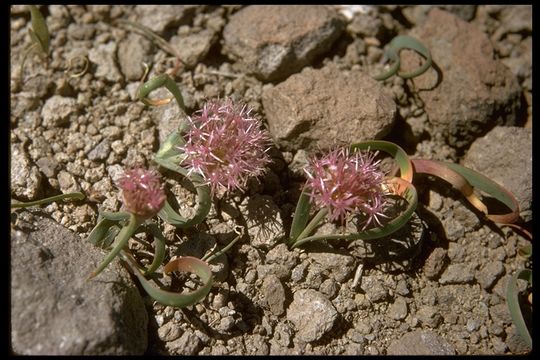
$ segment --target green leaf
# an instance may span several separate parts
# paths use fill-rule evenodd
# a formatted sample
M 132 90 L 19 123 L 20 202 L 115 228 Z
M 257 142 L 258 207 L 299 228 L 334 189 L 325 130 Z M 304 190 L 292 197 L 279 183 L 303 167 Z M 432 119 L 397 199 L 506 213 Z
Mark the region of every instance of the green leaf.
M 294 214 L 291 226 L 291 229 L 289 238 L 292 243 L 299 237 L 308 222 L 311 205 L 310 197 L 304 189 L 301 194 L 298 201 Z
M 50 39 L 48 28 L 45 20 L 43 16 L 39 10 L 35 5 L 29 5 L 29 7 L 31 14 L 32 32 L 31 30 L 30 34 L 34 42 L 38 44 L 42 52 L 47 55 L 49 51 L 49 47 Z
M 406 79 L 418 76 L 422 74 L 432 66 L 432 59 L 430 51 L 421 43 L 416 39 L 410 36 L 404 35 L 396 37 L 389 43 L 385 52 L 386 56 L 391 60 L 395 62 L 392 66 L 389 71 L 385 72 L 374 77 L 377 80 L 385 80 L 396 74 L 401 77 Z M 422 66 L 416 70 L 408 73 L 398 72 L 400 67 L 400 59 L 399 54 L 400 50 L 405 49 L 405 48 L 414 50 L 423 56 L 426 60 Z
M 523 269 L 513 275 L 511 279 L 510 278 L 507 285 L 506 294 L 506 298 L 508 307 L 510 314 L 518 333 L 527 344 L 532 349 L 532 339 L 525 322 L 520 308 L 518 296 L 517 283 L 518 278 L 519 279 L 527 280 L 532 287 L 532 271 L 529 269 Z
M 210 211 L 211 203 L 210 188 L 205 185 L 196 185 L 197 197 L 197 206 L 195 214 L 192 218 L 186 219 L 173 209 L 168 200 L 165 203 L 165 204 L 158 214 L 161 219 L 170 224 L 182 228 L 186 228 L 201 223 L 206 217 Z
M 143 84 L 139 88 L 137 92 L 137 97 L 146 104 L 150 104 L 146 98 L 150 92 L 159 88 L 163 86 L 169 90 L 172 93 L 176 100 L 178 105 L 182 111 L 185 111 L 185 107 L 181 93 L 176 83 L 172 79 L 169 75 L 165 74 L 161 74 Z
M 116 224 L 116 222 L 108 219 L 102 219 L 94 228 L 88 237 L 87 241 L 101 248 L 106 248 L 110 245 L 112 241 L 109 242 L 111 236 L 114 232 L 112 226 Z
M 213 278 L 211 270 L 208 264 L 201 260 L 193 257 L 183 257 L 175 259 L 164 266 L 164 274 L 176 271 L 182 271 L 194 273 L 200 278 L 203 284 L 199 289 L 189 293 L 175 293 L 157 287 L 150 281 L 145 278 L 136 264 L 135 260 L 130 257 L 126 252 L 122 252 L 122 259 L 125 260 L 131 270 L 141 283 L 146 292 L 155 300 L 164 305 L 176 307 L 184 307 L 196 304 L 206 296 L 211 289 L 213 282 Z
M 11 204 L 11 208 L 21 208 L 39 205 L 49 203 L 60 200 L 66 199 L 70 199 L 81 200 L 85 198 L 84 194 L 80 192 L 76 192 L 72 193 L 62 194 L 43 199 L 29 202 L 13 202 L 13 199 Z
M 155 223 L 148 224 L 148 228 L 154 237 L 154 241 L 155 253 L 153 261 L 148 268 L 145 270 L 144 275 L 146 276 L 150 275 L 157 270 L 157 269 L 163 262 L 165 257 L 166 249 L 166 240 L 162 232 L 159 228 Z

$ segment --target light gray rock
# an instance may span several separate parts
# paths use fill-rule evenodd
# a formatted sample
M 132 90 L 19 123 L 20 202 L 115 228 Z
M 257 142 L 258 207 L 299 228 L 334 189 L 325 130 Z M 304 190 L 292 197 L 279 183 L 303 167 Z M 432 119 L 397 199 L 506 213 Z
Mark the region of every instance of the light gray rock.
M 288 151 L 301 149 L 312 150 L 328 148 L 336 144 L 348 144 L 366 140 L 379 139 L 387 135 L 393 126 L 396 112 L 396 104 L 381 84 L 362 71 L 342 71 L 333 66 L 327 66 L 321 69 L 306 68 L 298 74 L 292 75 L 285 81 L 275 86 L 263 88 L 262 100 L 271 134 L 278 145 Z
M 391 342 L 387 349 L 387 355 L 455 355 L 456 352 L 453 346 L 444 339 L 430 331 L 415 330 L 415 331 L 404 334 L 401 338 Z
M 263 80 L 272 81 L 282 80 L 291 74 L 297 72 L 307 65 L 317 56 L 326 52 L 344 29 L 344 20 L 334 9 L 325 6 L 301 5 L 286 6 L 264 5 L 252 5 L 242 9 L 232 16 L 223 31 L 224 44 L 223 51 L 230 57 L 242 64 L 246 72 L 251 73 Z
M 388 291 L 387 289 L 380 280 L 372 276 L 363 276 L 361 282 L 361 288 L 366 294 L 366 295 L 371 302 L 377 302 L 385 300 L 388 296 Z
M 329 275 L 334 278 L 337 282 L 342 283 L 352 276 L 352 275 L 356 269 L 356 262 L 354 257 L 350 255 L 345 251 L 340 251 L 335 249 L 331 249 L 320 244 L 314 244 L 310 249 L 308 256 L 321 265 L 321 271 L 328 271 Z
M 478 139 L 472 144 L 464 158 L 463 165 L 479 172 L 502 186 L 513 193 L 520 205 L 520 214 L 525 221 L 532 221 L 532 128 L 497 126 L 483 137 Z
M 450 264 L 445 270 L 442 274 L 439 280 L 439 284 L 463 284 L 468 283 L 474 280 L 474 268 L 472 268 L 471 264 L 467 263 L 468 264 Z
M 45 102 L 41 111 L 41 115 L 43 120 L 42 125 L 46 128 L 56 127 L 66 125 L 72 117 L 72 115 L 76 115 L 78 108 L 76 98 L 64 97 L 58 95 L 54 95 Z
M 176 340 L 166 343 L 165 346 L 169 353 L 175 355 L 195 355 L 199 352 L 203 345 L 200 339 L 190 330 L 183 333 L 181 337 Z
M 107 159 L 110 153 L 111 149 L 111 144 L 109 140 L 108 139 L 104 139 L 96 146 L 88 152 L 88 159 L 94 161 L 102 161 Z
M 178 26 L 187 24 L 192 17 L 196 9 L 197 5 L 138 5 L 134 8 L 138 18 L 138 23 L 149 28 L 159 35 L 163 35 L 164 31 L 168 28 L 178 27 Z
M 216 33 L 209 29 L 204 29 L 202 31 L 184 36 L 173 36 L 170 41 L 171 45 L 175 48 L 180 58 L 187 69 L 194 68 L 198 63 L 202 61 L 207 54 L 213 44 L 217 39 Z
M 153 47 L 152 43 L 147 39 L 135 33 L 128 35 L 127 39 L 120 42 L 118 48 L 117 56 L 120 69 L 127 81 L 139 81 L 144 73 L 144 69 L 143 62 L 149 64 L 151 60 L 151 54 Z
M 171 321 L 169 321 L 164 324 L 158 328 L 158 331 L 157 331 L 159 339 L 165 342 L 169 342 L 173 341 L 177 339 L 181 336 L 183 332 L 179 324 L 177 324 Z
M 397 297 L 394 301 L 390 306 L 387 313 L 389 317 L 395 320 L 401 320 L 405 319 L 408 313 L 408 307 L 406 302 L 404 298 L 402 297 Z
M 296 336 L 302 341 L 307 342 L 315 341 L 320 339 L 331 330 L 338 315 L 337 311 L 329 300 L 323 294 L 311 289 L 303 289 L 295 292 L 293 301 L 287 310 L 287 319 L 293 323 L 297 330 Z
M 132 355 L 145 353 L 147 345 L 147 328 L 148 316 L 140 295 L 129 275 L 116 260 L 94 279 L 85 280 L 104 258 L 105 252 L 92 245 L 50 219 L 35 216 L 33 222 L 37 229 L 26 234 L 16 230 L 12 230 L 11 251 L 11 323 L 12 348 L 14 352 L 23 355 Z
M 431 133 L 441 137 L 447 144 L 458 149 L 463 149 L 470 145 L 479 135 L 498 125 L 514 125 L 521 106 L 520 100 L 521 90 L 516 78 L 502 62 L 495 59 L 493 47 L 487 35 L 474 25 L 466 22 L 451 13 L 434 7 L 420 26 L 416 26 L 409 34 L 424 44 L 430 51 L 433 59 L 443 75 L 432 69 L 412 80 L 417 89 L 431 89 L 427 91 L 422 91 L 420 95 L 429 118 L 426 127 Z M 424 60 L 412 52 L 402 53 L 402 69 L 416 69 Z
M 42 180 L 42 177 L 37 167 L 33 166 L 28 158 L 25 154 L 21 146 L 16 145 L 11 147 L 11 156 L 10 163 L 11 169 L 10 176 L 11 174 L 10 182 L 12 195 L 18 198 L 23 198 L 20 200 L 36 200 L 40 193 L 40 188 Z
M 417 311 L 416 315 L 422 324 L 427 326 L 431 328 L 436 328 L 444 321 L 438 310 L 437 307 L 429 305 L 424 305 Z
M 123 80 L 122 76 L 116 65 L 116 60 L 117 44 L 112 41 L 105 44 L 100 44 L 90 49 L 88 54 L 88 58 L 92 63 L 96 64 L 95 77 L 100 78 L 113 83 L 119 82 Z

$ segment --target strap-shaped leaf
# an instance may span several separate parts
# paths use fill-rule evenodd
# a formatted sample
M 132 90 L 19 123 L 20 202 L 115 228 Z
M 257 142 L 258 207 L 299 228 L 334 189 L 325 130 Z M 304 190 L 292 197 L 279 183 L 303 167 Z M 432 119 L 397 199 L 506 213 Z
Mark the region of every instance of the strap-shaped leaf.
M 108 248 L 114 239 L 119 229 L 115 226 L 117 222 L 109 219 L 102 219 L 94 228 L 88 237 L 87 241 L 101 248 Z
M 517 281 L 519 279 L 527 280 L 532 287 L 532 271 L 529 269 L 523 269 L 512 276 L 508 282 L 506 292 L 506 298 L 508 307 L 510 314 L 518 333 L 531 349 L 532 347 L 532 339 L 525 322 L 520 308 L 518 296 Z
M 432 63 L 432 59 L 430 51 L 421 43 L 413 37 L 405 35 L 401 35 L 394 38 L 388 45 L 385 52 L 386 56 L 391 60 L 395 62 L 388 71 L 373 77 L 377 80 L 385 80 L 396 74 L 401 77 L 406 79 L 415 77 L 421 75 L 431 67 Z M 414 50 L 423 56 L 426 60 L 422 65 L 422 66 L 415 70 L 407 73 L 399 72 L 400 64 L 400 59 L 399 54 L 400 50 L 405 48 Z
M 11 204 L 11 208 L 21 208 L 39 205 L 49 203 L 60 200 L 66 199 L 70 199 L 81 200 L 85 198 L 84 194 L 80 192 L 73 192 L 75 193 L 70 193 L 57 195 L 43 199 L 38 200 L 29 202 L 13 202 L 13 199 Z
M 415 188 L 411 183 L 397 177 L 389 180 L 389 183 L 399 188 L 408 205 L 404 212 L 384 225 L 385 226 L 370 229 L 356 233 L 348 234 L 324 235 L 315 235 L 302 238 L 301 235 L 292 245 L 293 248 L 310 241 L 329 240 L 339 239 L 346 240 L 367 240 L 380 238 L 389 235 L 398 230 L 406 224 L 412 216 L 417 207 L 418 201 L 417 193 Z
M 176 83 L 172 79 L 169 75 L 165 74 L 161 74 L 148 81 L 139 87 L 137 93 L 137 97 L 143 102 L 148 105 L 153 105 L 152 101 L 148 101 L 147 97 L 149 93 L 163 86 L 169 90 L 173 95 L 176 99 L 177 103 L 181 110 L 185 111 L 185 107 L 182 95 Z
M 304 189 L 301 194 L 298 201 L 294 214 L 291 226 L 289 240 L 293 242 L 296 240 L 305 228 L 309 220 L 309 215 L 311 207 L 311 200 L 308 194 Z
M 380 140 L 375 140 L 371 141 L 368 141 L 357 143 L 351 145 L 351 150 L 378 150 L 383 151 L 387 153 L 392 156 L 398 165 L 400 169 L 400 177 L 408 182 L 412 182 L 413 178 L 413 167 L 410 159 L 406 152 L 402 148 L 396 144 L 391 142 Z
M 39 10 L 35 5 L 29 5 L 29 7 L 31 14 L 32 31 L 29 33 L 34 41 L 39 44 L 41 50 L 44 54 L 48 54 L 49 50 L 50 37 L 47 25 L 45 20 L 43 16 Z
M 473 170 L 457 164 L 446 162 L 432 160 L 418 159 L 412 159 L 413 165 L 417 172 L 425 173 L 437 176 L 448 182 L 463 194 L 471 204 L 481 211 L 486 214 L 488 219 L 498 223 L 507 224 L 516 222 L 519 218 L 519 205 L 513 194 L 495 182 L 481 174 Z M 486 205 L 473 193 L 473 187 L 483 191 L 506 205 L 512 212 L 500 215 L 489 214 Z
M 122 259 L 126 262 L 133 273 L 139 280 L 146 292 L 155 300 L 164 305 L 179 307 L 194 305 L 208 295 L 213 283 L 213 278 L 211 270 L 207 263 L 199 259 L 192 257 L 184 257 L 173 260 L 164 266 L 164 274 L 176 271 L 182 271 L 194 273 L 202 280 L 203 286 L 193 292 L 187 293 L 176 293 L 165 290 L 158 287 L 144 277 L 133 258 L 125 250 L 121 254 Z
M 146 276 L 150 275 L 157 270 L 157 269 L 163 262 L 165 257 L 166 249 L 166 240 L 162 232 L 159 228 L 155 223 L 150 223 L 147 227 L 150 231 L 154 238 L 154 242 L 155 252 L 153 261 L 148 268 L 145 270 L 144 275 Z

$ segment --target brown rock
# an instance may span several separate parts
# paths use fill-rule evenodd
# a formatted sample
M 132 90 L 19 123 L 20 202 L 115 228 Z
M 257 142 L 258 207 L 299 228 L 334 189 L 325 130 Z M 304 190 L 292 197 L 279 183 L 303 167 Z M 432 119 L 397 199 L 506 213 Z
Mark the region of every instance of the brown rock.
M 263 90 L 262 100 L 271 133 L 278 145 L 288 150 L 328 148 L 337 143 L 348 144 L 360 141 L 382 138 L 392 129 L 396 110 L 396 106 L 390 95 L 387 94 L 382 85 L 363 72 L 357 71 L 341 71 L 332 66 L 319 69 L 306 68 L 301 73 L 293 75 L 283 82 L 273 87 Z

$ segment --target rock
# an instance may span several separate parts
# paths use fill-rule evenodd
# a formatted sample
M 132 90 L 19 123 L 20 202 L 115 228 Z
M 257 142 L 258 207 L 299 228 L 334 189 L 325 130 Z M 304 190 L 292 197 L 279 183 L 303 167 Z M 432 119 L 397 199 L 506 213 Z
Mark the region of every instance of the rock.
M 273 87 L 263 88 L 262 100 L 271 133 L 278 146 L 290 151 L 299 149 L 312 150 L 331 147 L 337 143 L 348 144 L 365 140 L 379 139 L 385 136 L 392 128 L 396 111 L 396 104 L 380 83 L 361 71 L 342 71 L 333 66 L 328 66 L 321 69 L 306 68 L 301 73 L 290 76 L 287 80 Z
M 11 167 L 10 174 L 11 175 L 10 182 L 12 195 L 23 200 L 35 200 L 40 194 L 40 190 L 42 179 L 42 177 L 37 167 L 33 166 L 24 152 L 23 147 L 15 145 L 11 147 L 11 156 L 10 163 Z
M 470 263 L 465 264 L 450 264 L 442 274 L 439 280 L 439 284 L 463 284 L 471 282 L 474 278 L 474 269 Z
M 371 302 L 377 302 L 382 301 L 386 299 L 388 295 L 388 291 L 381 281 L 375 277 L 371 276 L 362 276 L 361 288 L 366 294 L 366 295 Z
M 269 355 L 270 350 L 265 338 L 257 333 L 252 335 L 246 335 L 244 339 L 245 349 L 245 355 L 250 356 L 256 355 L 257 356 L 265 356 Z
M 171 321 L 169 321 L 158 328 L 158 331 L 157 331 L 159 339 L 165 342 L 168 342 L 173 341 L 177 339 L 181 336 L 182 332 L 182 331 L 179 325 Z
M 471 21 L 475 17 L 476 9 L 476 5 L 417 5 L 415 6 L 409 6 L 401 10 L 406 19 L 412 23 L 417 25 L 423 23 L 426 19 L 427 15 L 432 8 L 437 7 L 440 9 L 445 10 L 452 13 L 458 17 L 465 21 Z
M 41 115 L 43 120 L 42 125 L 46 128 L 59 127 L 68 124 L 73 117 L 78 111 L 77 101 L 75 98 L 65 97 L 54 95 L 45 102 L 41 111 Z
M 292 251 L 290 251 L 287 245 L 281 242 L 271 249 L 266 255 L 266 260 L 265 258 L 267 264 L 275 264 L 283 266 L 287 273 L 291 273 L 293 268 L 296 264 L 298 260 L 298 256 Z
M 509 350 L 514 354 L 527 354 L 532 350 L 518 333 L 514 324 L 506 329 L 506 344 Z
M 185 118 L 186 114 L 177 104 L 174 100 L 166 106 L 160 106 L 152 108 L 152 117 L 158 120 L 158 125 L 157 125 L 159 137 L 159 142 L 161 146 L 165 140 L 172 132 L 177 130 L 181 123 Z
M 300 5 L 288 6 L 262 5 L 254 5 L 243 8 L 232 16 L 222 32 L 224 41 L 223 50 L 225 54 L 241 63 L 244 71 L 253 74 L 262 80 L 271 81 L 283 80 L 288 76 L 299 71 L 316 57 L 328 51 L 333 42 L 337 39 L 344 29 L 344 21 L 335 10 L 324 6 L 304 6 Z
M 241 213 L 245 215 L 248 232 L 251 239 L 251 245 L 257 248 L 268 248 L 280 241 L 285 236 L 285 232 L 279 208 L 275 204 L 270 196 L 257 194 L 248 198 L 247 202 L 244 206 L 240 205 L 242 209 Z
M 502 62 L 495 59 L 493 47 L 488 37 L 474 25 L 466 22 L 448 12 L 433 7 L 423 25 L 414 28 L 409 34 L 423 43 L 430 50 L 433 60 L 441 71 L 437 72 L 433 68 L 412 80 L 417 89 L 431 89 L 427 91 L 421 91 L 420 96 L 425 105 L 429 120 L 426 126 L 431 127 L 430 133 L 437 134 L 449 145 L 461 150 L 470 145 L 476 137 L 497 125 L 512 125 L 516 123 L 516 118 L 521 107 L 520 100 L 521 90 L 516 78 Z M 412 69 L 418 67 L 421 57 L 411 51 L 402 54 L 402 69 Z
M 444 339 L 430 331 L 415 330 L 415 331 L 404 334 L 401 338 L 391 342 L 387 349 L 387 355 L 455 355 L 456 352 L 453 346 Z
M 319 291 L 323 294 L 329 299 L 332 299 L 336 295 L 338 290 L 338 285 L 337 283 L 334 279 L 331 278 L 324 280 L 319 287 Z
M 447 257 L 447 251 L 442 248 L 435 248 L 426 260 L 423 268 L 425 276 L 430 279 L 435 279 L 439 275 L 443 268 L 445 264 Z
M 12 348 L 14 352 L 23 355 L 143 355 L 147 346 L 147 313 L 140 295 L 129 274 L 119 264 L 116 260 L 94 279 L 87 281 L 87 277 L 103 260 L 105 253 L 50 219 L 42 217 L 34 217 L 34 222 L 38 230 L 25 234 L 19 231 L 12 231 L 11 255 L 11 324 Z
M 261 289 L 261 293 L 264 297 L 264 301 L 270 310 L 271 313 L 278 316 L 284 313 L 285 309 L 284 306 L 286 298 L 285 295 L 285 290 L 281 282 L 277 276 L 270 274 L 264 280 Z
M 424 305 L 417 311 L 416 315 L 423 325 L 425 325 L 431 328 L 437 328 L 443 321 L 442 317 L 438 311 L 437 307 L 428 305 Z
M 293 330 L 291 328 L 287 323 L 283 322 L 280 322 L 276 324 L 273 335 L 272 340 L 282 347 L 286 348 L 287 347 L 291 344 L 291 339 L 293 334 Z
M 206 29 L 199 32 L 185 36 L 173 36 L 170 41 L 171 45 L 175 48 L 180 58 L 187 69 L 192 69 L 203 60 L 206 55 L 217 38 L 215 32 L 208 29 Z
M 526 221 L 532 220 L 532 128 L 497 126 L 483 137 L 476 140 L 471 146 L 464 158 L 463 165 L 479 172 L 502 186 L 513 193 L 520 205 L 520 215 Z
M 197 5 L 137 5 L 135 8 L 135 12 L 138 17 L 138 23 L 149 28 L 159 35 L 163 35 L 164 31 L 168 28 L 176 27 L 187 24 L 191 20 L 196 9 Z
M 111 41 L 105 44 L 98 44 L 97 46 L 90 49 L 88 54 L 88 58 L 92 63 L 96 64 L 95 77 L 103 79 L 112 83 L 118 83 L 124 80 L 116 65 L 116 58 L 117 46 L 115 42 Z
M 496 324 L 507 325 L 512 323 L 512 319 L 507 305 L 506 303 L 500 303 L 502 304 L 497 304 L 490 307 L 489 309 L 489 313 L 490 317 L 493 321 Z
M 492 261 L 486 264 L 476 275 L 476 278 L 479 284 L 486 290 L 490 289 L 502 275 L 504 275 L 505 270 L 502 261 Z
M 56 176 L 57 172 L 58 172 L 59 166 L 58 162 L 53 158 L 49 156 L 39 158 L 36 162 L 37 167 L 38 166 L 40 171 L 48 178 L 52 178 Z
M 203 344 L 199 338 L 191 331 L 185 331 L 179 339 L 166 343 L 165 346 L 169 352 L 169 354 L 176 355 L 196 355 L 200 350 Z
M 95 147 L 88 152 L 88 159 L 94 161 L 102 161 L 107 159 L 110 153 L 111 149 L 111 144 L 109 140 L 108 139 L 104 139 Z
M 322 338 L 327 332 L 331 330 L 338 315 L 338 314 L 331 302 L 322 294 L 312 289 L 301 289 L 294 293 L 293 301 L 287 310 L 287 319 L 293 323 L 298 331 L 296 335 L 301 341 L 308 342 L 316 341 Z
M 350 255 L 345 251 L 341 251 L 327 247 L 321 244 L 314 244 L 310 249 L 308 256 L 321 265 L 321 271 L 328 271 L 329 275 L 333 277 L 337 282 L 342 283 L 352 276 L 352 275 L 356 269 L 356 262 L 354 257 Z
M 144 73 L 144 68 L 143 63 L 149 64 L 151 60 L 151 54 L 153 47 L 152 43 L 148 40 L 140 35 L 132 33 L 128 35 L 127 39 L 120 42 L 118 48 L 117 56 L 120 69 L 127 81 L 139 81 L 142 77 Z
M 388 316 L 395 320 L 401 320 L 405 319 L 408 313 L 408 310 L 407 303 L 403 297 L 397 297 L 388 309 L 388 313 L 387 311 Z
M 66 193 L 77 192 L 81 190 L 79 183 L 75 180 L 74 176 L 68 172 L 63 170 L 61 170 L 58 174 L 57 179 L 59 184 L 60 190 L 64 193 Z

